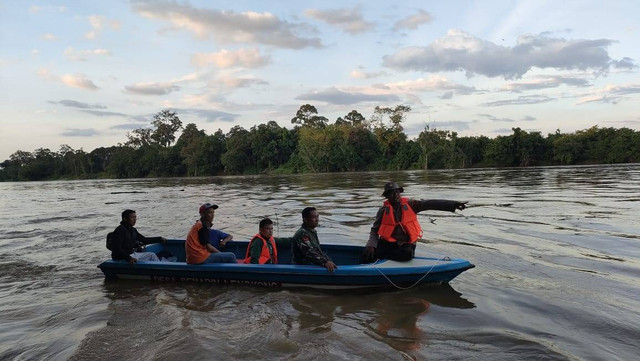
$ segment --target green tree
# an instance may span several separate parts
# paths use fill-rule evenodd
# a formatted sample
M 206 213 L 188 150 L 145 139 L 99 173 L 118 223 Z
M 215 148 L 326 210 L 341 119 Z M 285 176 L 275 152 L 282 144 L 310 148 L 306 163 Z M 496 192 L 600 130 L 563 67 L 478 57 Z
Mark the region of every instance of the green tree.
M 175 139 L 175 133 L 182 128 L 182 123 L 178 116 L 175 112 L 168 109 L 164 109 L 154 115 L 154 120 L 152 123 L 154 129 L 151 135 L 151 139 L 161 146 L 168 147 Z
M 291 124 L 297 124 L 305 126 L 318 127 L 325 127 L 328 121 L 326 117 L 317 115 L 318 113 L 316 107 L 309 104 L 303 104 L 299 109 L 296 114 L 296 116 L 291 119 Z

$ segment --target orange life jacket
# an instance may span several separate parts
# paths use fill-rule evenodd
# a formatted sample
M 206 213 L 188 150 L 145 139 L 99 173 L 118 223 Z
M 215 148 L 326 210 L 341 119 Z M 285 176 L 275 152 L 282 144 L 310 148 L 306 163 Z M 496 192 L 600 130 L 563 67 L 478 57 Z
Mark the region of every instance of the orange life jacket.
M 262 251 L 258 261 L 260 265 L 261 264 L 266 264 L 271 258 L 271 257 L 267 243 L 267 240 L 258 232 L 253 238 L 258 238 L 262 240 L 263 244 Z M 272 235 L 268 240 L 271 244 L 273 252 L 273 259 L 272 263 L 277 265 L 277 250 L 274 238 Z M 250 254 L 251 242 L 247 248 L 246 255 L 244 261 L 245 264 L 250 264 L 251 260 Z
M 408 198 L 402 197 L 400 206 L 402 214 L 402 218 L 401 222 L 396 222 L 394 215 L 394 209 L 388 200 L 385 200 L 383 206 L 385 209 L 382 218 L 381 224 L 378 231 L 379 236 L 386 241 L 391 242 L 397 242 L 397 240 L 391 236 L 397 225 L 400 225 L 404 231 L 408 234 L 411 243 L 415 243 L 417 239 L 421 238 L 423 233 L 416 214 L 408 203 Z

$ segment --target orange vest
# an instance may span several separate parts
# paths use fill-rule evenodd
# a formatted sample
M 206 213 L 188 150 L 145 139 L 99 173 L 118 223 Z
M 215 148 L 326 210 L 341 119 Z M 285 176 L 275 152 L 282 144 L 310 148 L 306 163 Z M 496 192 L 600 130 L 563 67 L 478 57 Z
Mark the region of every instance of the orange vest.
M 199 219 L 190 230 L 187 236 L 185 244 L 186 262 L 189 264 L 198 264 L 203 262 L 209 257 L 210 253 L 199 241 L 198 232 L 203 226 L 202 222 Z
M 394 215 L 394 209 L 387 199 L 384 202 L 384 207 L 385 209 L 382 218 L 381 224 L 378 231 L 379 236 L 386 241 L 391 242 L 397 242 L 397 240 L 391 236 L 397 225 L 400 225 L 404 231 L 408 234 L 411 243 L 415 243 L 423 235 L 422 230 L 415 213 L 408 203 L 408 198 L 401 198 L 402 220 L 401 222 L 396 222 Z
M 268 247 L 267 242 L 261 234 L 257 233 L 253 238 L 258 238 L 262 240 L 263 244 L 262 251 L 258 261 L 260 265 L 261 264 L 266 264 L 271 258 Z M 270 244 L 271 242 L 273 253 L 273 264 L 277 264 L 277 250 L 274 238 L 272 235 L 269 239 Z M 244 261 L 245 264 L 249 264 L 251 261 L 250 253 L 251 243 L 247 247 L 246 255 Z

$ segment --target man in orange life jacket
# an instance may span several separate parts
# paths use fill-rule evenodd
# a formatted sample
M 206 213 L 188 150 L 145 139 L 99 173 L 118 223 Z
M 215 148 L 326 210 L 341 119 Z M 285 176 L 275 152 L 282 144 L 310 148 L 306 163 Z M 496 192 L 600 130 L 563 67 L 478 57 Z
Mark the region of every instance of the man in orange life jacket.
M 386 199 L 377 214 L 371 230 L 369 239 L 361 258 L 361 263 L 369 263 L 381 258 L 399 261 L 409 261 L 414 257 L 416 241 L 422 237 L 422 230 L 416 215 L 423 210 L 437 210 L 455 212 L 456 209 L 461 210 L 466 208 L 466 202 L 462 202 L 447 200 L 415 200 L 399 196 L 405 190 L 395 182 L 387 182 L 384 187 L 383 195 Z
M 246 255 L 244 261 L 245 264 L 277 264 L 278 262 L 277 246 L 290 245 L 290 238 L 273 238 L 273 222 L 268 218 L 263 218 L 259 224 L 259 232 L 253 238 L 248 246 Z

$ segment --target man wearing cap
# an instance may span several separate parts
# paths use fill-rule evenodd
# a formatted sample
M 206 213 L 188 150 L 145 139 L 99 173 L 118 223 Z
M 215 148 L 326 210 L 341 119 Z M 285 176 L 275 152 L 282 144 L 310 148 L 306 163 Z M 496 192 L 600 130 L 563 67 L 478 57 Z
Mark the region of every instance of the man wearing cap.
M 399 196 L 405 190 L 395 182 L 387 182 L 384 187 L 383 195 L 386 199 L 377 214 L 370 232 L 370 236 L 361 258 L 361 263 L 368 263 L 380 259 L 389 259 L 399 261 L 409 261 L 414 257 L 417 240 L 422 237 L 422 230 L 416 214 L 425 210 L 437 210 L 455 212 L 456 209 L 461 210 L 466 208 L 466 202 L 462 202 L 447 200 L 415 200 Z
M 137 216 L 134 210 L 127 209 L 120 214 L 122 219 L 119 226 L 114 231 L 111 238 L 110 248 L 112 251 L 112 260 L 123 260 L 127 261 L 132 265 L 139 261 L 159 261 L 158 257 L 154 252 L 143 252 L 144 245 L 152 243 L 166 243 L 166 238 L 160 237 L 145 237 L 138 232 L 134 226 L 137 221 Z
M 236 263 L 236 258 L 234 253 L 230 252 L 221 252 L 210 243 L 210 230 L 213 222 L 215 210 L 219 207 L 215 204 L 205 203 L 198 209 L 201 217 L 192 227 L 189 232 L 185 244 L 186 260 L 188 264 L 221 263 Z

